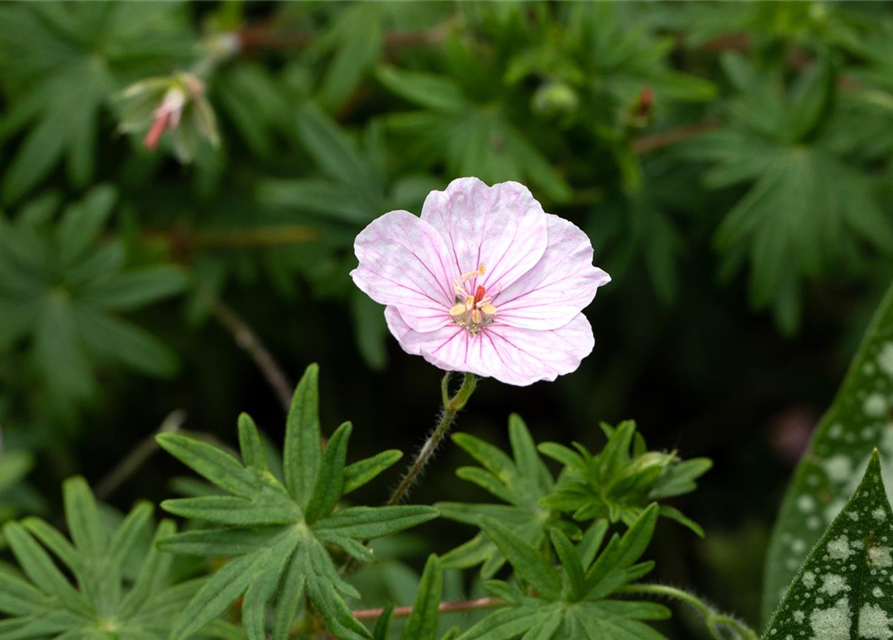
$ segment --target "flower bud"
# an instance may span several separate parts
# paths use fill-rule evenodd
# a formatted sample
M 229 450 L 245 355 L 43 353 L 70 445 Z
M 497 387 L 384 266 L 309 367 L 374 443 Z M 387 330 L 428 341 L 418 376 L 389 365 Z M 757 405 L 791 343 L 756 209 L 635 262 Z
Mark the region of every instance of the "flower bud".
M 563 82 L 557 81 L 551 81 L 540 86 L 533 95 L 532 102 L 533 111 L 539 115 L 547 117 L 558 117 L 565 116 L 576 110 L 579 104 L 579 98 L 573 88 Z
M 181 162 L 188 163 L 193 159 L 201 141 L 206 140 L 216 146 L 219 142 L 216 120 L 213 110 L 206 98 L 204 83 L 193 73 L 179 73 L 172 76 L 151 78 L 135 83 L 123 92 L 121 99 L 119 131 L 144 135 L 143 144 L 148 150 L 155 150 L 163 137 L 169 137 L 175 154 Z

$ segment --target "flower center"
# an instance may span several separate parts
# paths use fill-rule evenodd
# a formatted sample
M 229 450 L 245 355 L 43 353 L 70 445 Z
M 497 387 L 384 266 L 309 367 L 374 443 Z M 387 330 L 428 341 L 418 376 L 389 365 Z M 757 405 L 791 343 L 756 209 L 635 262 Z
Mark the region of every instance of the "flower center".
M 478 270 L 460 275 L 460 281 L 454 281 L 455 299 L 456 304 L 449 310 L 449 314 L 454 323 L 464 328 L 473 335 L 479 334 L 484 327 L 493 321 L 497 313 L 496 307 L 491 304 L 492 297 L 485 297 L 486 291 L 484 286 L 477 285 L 472 296 L 464 285 L 467 281 L 485 273 L 485 265 L 480 265 Z

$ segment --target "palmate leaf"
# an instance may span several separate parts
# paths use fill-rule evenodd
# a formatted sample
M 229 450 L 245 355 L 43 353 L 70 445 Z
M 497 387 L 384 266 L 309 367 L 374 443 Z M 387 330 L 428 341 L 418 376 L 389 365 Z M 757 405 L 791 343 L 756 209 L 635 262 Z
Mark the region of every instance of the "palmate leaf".
M 622 522 L 630 526 L 653 501 L 690 493 L 697 487 L 695 481 L 713 466 L 710 460 L 703 458 L 682 461 L 673 453 L 648 451 L 645 442 L 632 421 L 626 421 L 614 428 L 605 424 L 601 425 L 608 440 L 603 450 L 595 456 L 580 444 L 575 444 L 574 449 L 555 443 L 542 443 L 539 447 L 540 452 L 566 465 L 553 492 L 540 499 L 540 505 L 554 510 L 571 512 L 575 520 L 581 521 L 606 517 L 611 523 Z M 661 505 L 660 514 L 676 521 L 703 537 L 702 528 L 669 505 Z
M 893 512 L 883 482 L 879 455 L 875 449 L 862 480 L 852 497 L 824 533 L 795 576 L 785 596 L 768 625 L 764 638 L 893 638 L 893 593 L 891 589 L 890 570 L 893 565 Z
M 66 519 L 71 538 L 67 538 L 43 520 L 36 518 L 6 524 L 4 534 L 21 569 L 21 575 L 0 567 L 0 611 L 9 617 L 0 621 L 0 636 L 5 640 L 34 639 L 105 638 L 112 634 L 120 640 L 168 640 L 172 615 L 181 609 L 184 601 L 198 590 L 201 580 L 172 584 L 171 557 L 156 549 L 154 542 L 173 533 L 176 526 L 170 521 L 164 520 L 156 527 L 150 546 L 146 546 L 151 529 L 152 507 L 147 503 L 140 504 L 127 515 L 115 532 L 110 534 L 102 521 L 93 496 L 86 482 L 79 476 L 66 481 L 63 486 Z M 141 564 L 133 582 L 123 581 L 125 559 L 141 557 Z M 194 637 L 219 635 L 220 623 L 216 623 Z M 74 578 L 75 585 L 71 584 L 59 564 Z
M 168 265 L 127 269 L 124 246 L 118 241 L 104 242 L 101 237 L 111 216 L 117 195 L 110 186 L 98 186 L 88 192 L 84 199 L 68 206 L 55 218 L 58 199 L 46 196 L 24 207 L 12 223 L 0 215 L 0 314 L 4 319 L 0 332 L 0 351 L 29 341 L 31 362 L 40 382 L 55 400 L 65 403 L 90 397 L 95 391 L 94 368 L 103 363 L 119 364 L 151 375 L 168 376 L 177 370 L 177 358 L 171 350 L 143 329 L 124 320 L 119 314 L 137 309 L 180 292 L 188 286 L 188 278 L 181 269 Z
M 318 88 L 317 99 L 328 111 L 335 111 L 347 101 L 374 65 L 380 61 L 384 54 L 384 37 L 386 29 L 397 31 L 421 31 L 436 23 L 448 12 L 448 7 L 439 3 L 423 3 L 419 5 L 393 5 L 389 3 L 359 3 L 331 14 L 333 18 L 323 34 L 310 49 L 311 56 L 329 57 L 329 61 Z
M 169 63 L 172 58 L 189 52 L 190 40 L 186 33 L 183 9 L 174 4 L 149 4 L 125 8 L 117 5 L 74 5 L 57 1 L 39 5 L 11 4 L 0 7 L 0 64 L 4 71 L 5 89 L 12 98 L 9 103 L 15 105 L 0 123 L 0 140 L 29 127 L 2 181 L 2 197 L 7 204 L 16 201 L 36 186 L 64 159 L 70 181 L 81 188 L 88 183 L 94 171 L 98 122 L 104 103 L 134 74 L 146 71 L 148 65 Z
M 521 125 L 515 121 L 513 111 L 519 102 L 519 97 L 511 88 L 505 89 L 496 66 L 486 67 L 481 59 L 470 52 L 453 47 L 456 58 L 461 58 L 461 64 L 487 68 L 494 76 L 488 86 L 492 95 L 478 97 L 474 88 L 460 86 L 453 78 L 443 75 L 407 71 L 388 66 L 377 69 L 378 80 L 391 92 L 424 109 L 387 115 L 386 120 L 389 129 L 408 140 L 408 148 L 412 155 L 428 165 L 438 161 L 445 161 L 449 173 L 456 176 L 474 175 L 489 183 L 516 180 L 532 184 L 552 200 L 565 202 L 570 196 L 570 188 L 565 180 L 527 138 Z
M 540 551 L 525 542 L 507 527 L 493 519 L 483 518 L 480 525 L 509 560 L 522 587 L 530 586 L 533 592 L 503 581 L 489 581 L 484 585 L 494 595 L 506 601 L 506 605 L 487 616 L 460 636 L 458 640 L 508 640 L 520 637 L 539 640 L 555 638 L 630 640 L 665 640 L 663 636 L 642 621 L 666 619 L 671 613 L 661 605 L 644 602 L 610 599 L 617 590 L 645 575 L 654 565 L 650 562 L 638 563 L 651 538 L 658 516 L 657 504 L 646 509 L 623 536 L 614 535 L 602 551 L 598 554 L 607 526 L 605 520 L 593 527 L 576 547 L 560 531 L 553 529 L 551 537 L 560 562 L 558 567 L 553 566 Z
M 266 639 L 266 606 L 272 600 L 277 600 L 272 620 L 272 640 L 285 640 L 305 595 L 311 601 L 331 632 L 341 640 L 355 640 L 372 636 L 351 613 L 343 598 L 360 596 L 353 587 L 342 579 L 328 547 L 333 547 L 354 558 L 366 562 L 374 560 L 363 541 L 396 533 L 437 517 L 437 510 L 423 506 L 357 507 L 336 508 L 342 495 L 363 485 L 400 458 L 395 452 L 386 452 L 352 465 L 346 465 L 346 450 L 352 427 L 348 422 L 335 431 L 323 452 L 318 411 L 318 367 L 311 364 L 296 389 L 287 421 L 284 451 L 284 483 L 270 473 L 257 427 L 245 414 L 239 419 L 239 437 L 242 461 L 216 447 L 178 435 L 158 435 L 160 445 L 226 494 L 170 500 L 161 505 L 171 513 L 217 525 L 215 529 L 200 529 L 165 538 L 160 543 L 161 548 L 180 554 L 231 557 L 189 602 L 172 631 L 175 639 L 185 638 L 218 615 L 243 594 L 243 621 L 250 640 Z
M 383 211 L 396 210 L 418 210 L 429 192 L 438 187 L 437 182 L 427 175 L 412 173 L 395 179 L 384 160 L 385 149 L 381 126 L 373 120 L 362 133 L 359 142 L 315 105 L 311 103 L 299 108 L 297 118 L 289 117 L 286 132 L 296 145 L 305 149 L 318 169 L 320 175 L 302 178 L 269 178 L 259 181 L 256 198 L 272 210 L 280 211 L 289 216 L 296 216 L 328 238 L 329 247 L 323 250 L 333 253 L 350 245 L 357 233 Z M 351 301 L 357 345 L 366 362 L 374 369 L 380 369 L 388 363 L 385 343 L 388 333 L 380 305 L 357 292 Z M 324 261 L 319 257 L 312 262 L 318 264 Z
M 548 545 L 549 529 L 560 526 L 568 535 L 579 536 L 579 530 L 574 525 L 562 520 L 559 512 L 540 506 L 539 501 L 553 490 L 554 480 L 537 453 L 536 446 L 523 420 L 514 413 L 508 420 L 513 459 L 497 448 L 469 434 L 455 434 L 453 441 L 478 461 L 483 467 L 462 467 L 456 472 L 459 477 L 479 485 L 505 504 L 468 504 L 443 502 L 435 505 L 444 517 L 477 527 L 480 516 L 489 516 L 511 525 L 514 532 L 527 543 L 538 549 L 545 549 Z M 504 565 L 505 557 L 500 550 L 483 532 L 443 556 L 442 561 L 447 568 L 466 568 L 480 564 L 483 578 L 490 578 Z
M 891 286 L 878 308 L 834 401 L 819 424 L 809 448 L 798 466 L 783 503 L 767 556 L 763 601 L 763 620 L 768 620 L 807 554 L 853 493 L 861 472 L 867 465 L 875 445 L 882 453 L 882 470 L 888 485 L 893 477 L 893 425 L 890 420 L 893 392 L 893 286 Z
M 785 96 L 776 92 L 777 78 L 762 76 L 740 56 L 728 55 L 722 59 L 728 77 L 739 93 L 728 103 L 726 128 L 695 138 L 684 146 L 688 157 L 715 163 L 703 176 L 707 188 L 717 189 L 745 183 L 751 187 L 726 216 L 716 234 L 716 246 L 726 257 L 726 272 L 731 272 L 746 260 L 751 262 L 750 284 L 752 305 L 756 308 L 772 307 L 779 326 L 790 334 L 799 324 L 799 292 L 804 281 L 850 265 L 864 243 L 883 253 L 893 252 L 893 227 L 884 216 L 868 176 L 858 172 L 836 155 L 834 136 L 829 136 L 824 127 L 829 115 L 833 70 L 824 56 L 811 64 Z

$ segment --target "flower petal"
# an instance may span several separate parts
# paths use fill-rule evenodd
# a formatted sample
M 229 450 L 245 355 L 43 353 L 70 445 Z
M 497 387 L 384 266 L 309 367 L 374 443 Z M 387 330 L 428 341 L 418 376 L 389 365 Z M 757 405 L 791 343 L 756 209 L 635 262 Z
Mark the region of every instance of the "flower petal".
M 566 325 L 574 316 L 591 303 L 596 294 L 597 288 L 610 282 L 610 275 L 593 265 L 593 250 L 588 236 L 574 224 L 555 215 L 547 214 L 548 226 L 548 247 L 539 262 L 510 286 L 495 295 L 492 304 L 496 306 L 500 323 L 515 327 L 543 330 L 554 329 Z
M 407 211 L 393 211 L 371 222 L 357 237 L 354 246 L 359 266 L 350 273 L 356 285 L 374 300 L 382 304 L 399 306 L 406 324 L 418 331 L 431 331 L 450 322 L 448 312 L 453 303 L 452 274 L 448 275 L 446 266 L 452 258 L 444 240 L 431 225 Z
M 526 187 L 516 182 L 505 182 L 490 187 L 476 178 L 461 178 L 451 182 L 445 191 L 431 191 L 424 204 L 421 218 L 439 231 L 450 249 L 451 261 L 447 267 L 453 269 L 453 278 L 478 270 L 480 265 L 485 265 L 484 275 L 470 281 L 468 290 L 473 293 L 478 285 L 484 286 L 489 292 L 508 287 L 538 262 L 546 249 L 548 238 L 546 217 L 541 206 Z
M 578 314 L 566 325 L 555 330 L 539 331 L 496 324 L 490 325 L 475 337 L 461 327 L 450 325 L 431 332 L 418 332 L 409 327 L 395 307 L 388 307 L 385 312 L 389 328 L 406 352 L 415 355 L 422 355 L 427 361 L 444 370 L 469 372 L 486 377 L 493 377 L 507 384 L 526 386 L 541 380 L 550 380 L 578 369 L 580 362 L 593 350 L 594 340 L 590 324 L 582 313 Z

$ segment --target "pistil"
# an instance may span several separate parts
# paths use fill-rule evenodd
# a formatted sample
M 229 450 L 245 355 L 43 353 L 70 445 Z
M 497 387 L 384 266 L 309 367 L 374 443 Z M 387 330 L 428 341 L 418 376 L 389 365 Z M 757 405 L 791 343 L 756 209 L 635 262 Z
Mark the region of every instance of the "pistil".
M 497 313 L 496 307 L 490 303 L 493 298 L 485 297 L 486 291 L 484 286 L 478 285 L 473 296 L 469 294 L 464 285 L 469 280 L 485 273 L 485 266 L 481 264 L 478 270 L 460 275 L 460 281 L 454 281 L 454 289 L 456 293 L 455 304 L 449 311 L 449 315 L 455 324 L 463 327 L 473 335 L 479 334 L 484 327 L 492 322 Z

